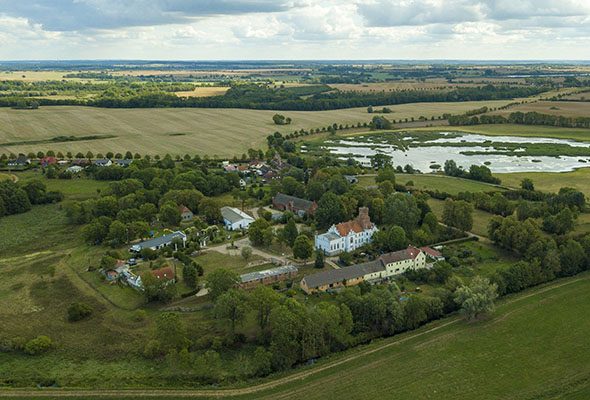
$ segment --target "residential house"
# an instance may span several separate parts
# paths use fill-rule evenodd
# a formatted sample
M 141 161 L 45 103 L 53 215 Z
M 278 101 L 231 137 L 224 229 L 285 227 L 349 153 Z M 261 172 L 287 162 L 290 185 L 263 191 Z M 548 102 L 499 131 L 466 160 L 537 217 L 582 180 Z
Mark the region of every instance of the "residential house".
M 286 265 L 266 270 L 248 273 L 244 274 L 240 276 L 240 282 L 239 286 L 242 288 L 247 289 L 255 287 L 259 285 L 267 285 L 295 278 L 298 272 L 298 268 L 293 265 Z
M 311 201 L 281 193 L 277 193 L 277 195 L 273 197 L 272 202 L 274 208 L 278 210 L 285 211 L 290 211 L 302 217 L 306 214 L 312 216 L 315 212 L 317 208 L 317 204 L 315 201 Z
M 172 282 L 176 281 L 175 280 L 175 274 L 173 268 L 169 266 L 155 270 L 151 270 L 151 274 L 159 280 L 164 280 Z
M 350 184 L 354 184 L 358 183 L 358 177 L 355 175 L 343 175 L 343 176 L 347 181 Z
M 135 160 L 131 159 L 115 159 L 113 163 L 118 166 L 125 168 L 130 166 L 133 162 Z
M 300 284 L 301 288 L 308 294 L 324 291 L 328 291 L 350 286 L 358 285 L 362 282 L 367 282 L 372 284 L 381 282 L 395 276 L 403 273 L 411 269 L 420 269 L 426 267 L 426 255 L 422 250 L 412 246 L 410 246 L 406 249 L 381 255 L 377 260 L 338 269 L 324 271 L 304 277 Z
M 190 221 L 192 220 L 194 216 L 191 210 L 185 206 L 180 204 L 179 209 L 181 216 L 182 221 Z
M 22 154 L 17 157 L 17 158 L 13 160 L 9 160 L 7 164 L 8 167 L 24 167 L 31 164 L 31 162 L 29 158 Z
M 49 156 L 45 156 L 47 157 L 43 157 L 40 161 L 40 165 L 44 167 L 46 167 L 50 165 L 53 165 L 57 164 L 57 160 L 55 157 Z
M 429 259 L 435 261 L 444 261 L 445 259 L 441 252 L 435 249 L 428 247 L 421 247 L 420 250 L 422 250 L 426 255 L 427 259 Z
M 78 165 L 72 165 L 65 170 L 73 174 L 77 174 L 81 172 L 84 168 Z
M 101 167 L 108 167 L 112 165 L 112 161 L 109 159 L 98 159 L 94 161 L 94 165 Z
M 327 255 L 332 256 L 340 253 L 353 251 L 362 246 L 371 243 L 373 234 L 378 230 L 375 224 L 370 221 L 369 212 L 368 207 L 360 207 L 358 216 L 356 219 L 334 225 L 324 234 L 316 235 L 315 240 L 315 245 L 316 249 L 321 250 Z
M 148 248 L 153 250 L 157 250 L 169 245 L 173 244 L 174 240 L 181 240 L 184 247 L 187 240 L 187 235 L 180 231 L 176 231 L 166 235 L 141 242 L 131 246 L 129 250 L 132 252 L 139 253 L 143 249 Z
M 253 221 L 254 223 L 254 218 L 237 208 L 231 207 L 221 207 L 221 213 L 224 221 L 224 225 L 227 230 L 233 230 L 246 229 Z
M 90 161 L 87 159 L 76 159 L 72 161 L 72 165 L 85 166 L 86 166 L 90 165 Z

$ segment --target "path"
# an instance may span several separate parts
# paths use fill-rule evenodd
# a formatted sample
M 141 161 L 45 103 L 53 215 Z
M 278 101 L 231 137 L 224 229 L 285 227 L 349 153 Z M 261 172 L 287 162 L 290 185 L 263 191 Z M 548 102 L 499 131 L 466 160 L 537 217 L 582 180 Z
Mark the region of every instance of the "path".
M 234 246 L 237 248 L 228 248 L 229 244 L 224 244 L 216 246 L 209 247 L 202 250 L 212 250 L 220 253 L 229 255 L 234 256 L 241 256 L 241 249 L 246 246 L 248 246 L 252 248 L 252 253 L 266 259 L 272 260 L 276 260 L 283 264 L 291 263 L 286 256 L 282 255 L 281 256 L 270 253 L 255 247 L 251 246 L 249 239 L 245 237 L 234 242 Z
M 89 389 L 57 389 L 53 388 L 39 389 L 0 389 L 0 397 L 12 398 L 27 397 L 39 398 L 48 397 L 73 397 L 77 398 L 92 397 L 117 398 L 142 397 L 165 397 L 178 398 L 201 397 L 228 397 L 252 394 L 277 387 L 281 385 L 297 381 L 350 362 L 362 357 L 378 352 L 390 347 L 399 345 L 410 340 L 423 336 L 454 324 L 462 320 L 457 316 L 452 316 L 440 324 L 428 329 L 420 330 L 396 336 L 382 341 L 386 342 L 373 346 L 367 346 L 349 355 L 345 355 L 322 365 L 303 370 L 271 381 L 242 388 L 228 389 L 125 389 L 118 390 L 112 389 L 107 390 Z M 504 305 L 514 303 L 582 280 L 586 280 L 590 278 L 586 276 L 547 286 L 524 295 L 502 301 Z

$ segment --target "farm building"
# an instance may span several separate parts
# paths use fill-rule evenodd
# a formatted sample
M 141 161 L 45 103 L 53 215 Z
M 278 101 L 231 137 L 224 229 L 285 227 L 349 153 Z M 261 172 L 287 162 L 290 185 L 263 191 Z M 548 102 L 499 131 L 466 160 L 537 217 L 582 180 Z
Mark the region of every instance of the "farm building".
M 328 255 L 332 256 L 344 252 L 350 252 L 366 244 L 371 243 L 373 234 L 377 231 L 377 227 L 370 220 L 368 208 L 360 206 L 358 218 L 350 221 L 334 225 L 325 233 L 320 235 L 316 235 L 315 242 L 315 247 Z
M 420 250 L 422 250 L 426 255 L 426 257 L 432 260 L 437 261 L 444 261 L 445 259 L 441 252 L 435 249 L 428 247 L 421 247 Z
M 187 237 L 182 231 L 177 231 L 170 234 L 144 241 L 131 246 L 129 250 L 132 252 L 138 253 L 143 249 L 148 248 L 153 250 L 157 250 L 170 245 L 174 242 L 175 239 L 182 241 L 183 246 L 186 244 Z
M 247 289 L 260 285 L 267 285 L 282 281 L 296 277 L 299 269 L 293 265 L 287 265 L 266 270 L 248 273 L 240 276 L 241 283 L 238 285 L 242 288 Z
M 233 230 L 246 229 L 253 221 L 254 223 L 254 218 L 247 214 L 237 208 L 231 207 L 221 207 L 221 213 L 224 221 L 224 225 L 227 230 Z
M 288 195 L 281 193 L 277 193 L 277 195 L 273 197 L 272 202 L 274 208 L 278 210 L 285 211 L 290 211 L 302 217 L 307 214 L 312 216 L 317 208 L 317 204 L 314 202 L 296 197 Z
M 300 284 L 301 288 L 308 294 L 318 292 L 327 291 L 344 287 L 357 285 L 362 282 L 377 283 L 403 273 L 411 269 L 420 269 L 426 267 L 426 255 L 422 250 L 410 245 L 407 249 L 389 253 L 383 254 L 376 260 L 339 269 L 329 270 L 304 277 Z
M 181 216 L 182 221 L 190 221 L 192 220 L 194 216 L 191 210 L 187 207 L 183 205 L 181 205 L 180 204 L 179 209 Z

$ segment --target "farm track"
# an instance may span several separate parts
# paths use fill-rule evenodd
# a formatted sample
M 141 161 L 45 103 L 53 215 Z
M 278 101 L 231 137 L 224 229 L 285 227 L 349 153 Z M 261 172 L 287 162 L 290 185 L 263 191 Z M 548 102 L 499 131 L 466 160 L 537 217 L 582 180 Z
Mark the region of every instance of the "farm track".
M 361 350 L 353 354 L 348 355 L 315 368 L 294 373 L 278 379 L 248 387 L 212 390 L 202 389 L 110 389 L 102 390 L 90 389 L 0 389 L 0 397 L 7 398 L 84 398 L 88 397 L 117 398 L 151 397 L 166 398 L 183 398 L 200 397 L 219 398 L 253 394 L 266 390 L 273 389 L 281 385 L 304 379 L 324 371 L 329 370 L 357 359 L 386 349 L 439 330 L 461 321 L 458 316 L 453 316 L 443 323 L 428 329 L 406 335 L 398 339 L 372 347 Z M 506 299 L 501 305 L 512 304 L 579 281 L 590 279 L 589 275 L 553 284 L 523 295 Z

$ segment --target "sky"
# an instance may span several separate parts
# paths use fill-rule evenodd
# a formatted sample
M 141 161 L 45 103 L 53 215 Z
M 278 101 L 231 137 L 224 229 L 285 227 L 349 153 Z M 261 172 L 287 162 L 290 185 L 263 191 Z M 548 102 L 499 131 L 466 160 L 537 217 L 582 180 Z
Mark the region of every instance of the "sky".
M 138 59 L 155 60 L 225 60 L 400 59 L 515 60 L 590 60 L 590 0 L 254 0 L 0 0 L 0 60 Z

